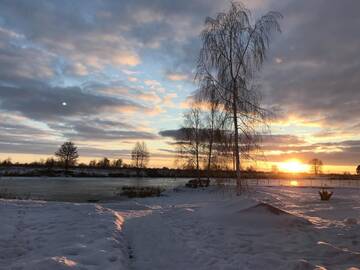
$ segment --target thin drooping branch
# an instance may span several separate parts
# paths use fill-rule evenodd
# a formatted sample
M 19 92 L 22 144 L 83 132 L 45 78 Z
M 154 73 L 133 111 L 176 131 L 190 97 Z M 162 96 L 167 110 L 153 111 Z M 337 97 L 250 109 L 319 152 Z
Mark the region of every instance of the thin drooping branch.
M 246 154 L 253 148 L 256 140 L 259 136 L 257 126 L 265 123 L 270 112 L 261 106 L 260 97 L 253 84 L 255 76 L 260 69 L 265 59 L 271 36 L 273 32 L 280 32 L 279 20 L 283 16 L 277 12 L 269 12 L 252 24 L 250 11 L 241 3 L 233 2 L 228 12 L 219 13 L 215 18 L 206 18 L 205 27 L 201 35 L 203 43 L 199 56 L 195 79 L 199 85 L 196 95 L 200 100 L 210 102 L 217 101 L 222 109 L 231 115 L 233 135 L 233 151 L 236 162 L 237 185 L 239 193 L 241 188 L 240 173 L 240 152 Z

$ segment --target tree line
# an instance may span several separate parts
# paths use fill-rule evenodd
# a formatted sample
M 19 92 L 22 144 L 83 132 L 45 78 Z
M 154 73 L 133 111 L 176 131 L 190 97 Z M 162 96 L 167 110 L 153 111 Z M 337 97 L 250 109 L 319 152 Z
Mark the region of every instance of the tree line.
M 68 141 L 63 143 L 55 153 L 54 152 L 55 157 L 50 157 L 46 159 L 42 159 L 39 161 L 35 161 L 28 164 L 13 163 L 10 158 L 0 161 L 0 166 L 5 167 L 16 165 L 38 166 L 43 167 L 51 168 L 56 167 L 63 167 L 67 171 L 72 167 L 76 166 L 80 167 L 103 168 L 128 168 L 132 167 L 141 169 L 146 167 L 148 163 L 150 158 L 150 154 L 145 143 L 146 142 L 136 142 L 136 143 L 131 152 L 131 157 L 132 163 L 128 164 L 124 163 L 123 159 L 119 158 L 111 160 L 109 158 L 105 157 L 99 160 L 91 160 L 88 164 L 84 163 L 78 163 L 79 157 L 78 148 L 72 141 Z

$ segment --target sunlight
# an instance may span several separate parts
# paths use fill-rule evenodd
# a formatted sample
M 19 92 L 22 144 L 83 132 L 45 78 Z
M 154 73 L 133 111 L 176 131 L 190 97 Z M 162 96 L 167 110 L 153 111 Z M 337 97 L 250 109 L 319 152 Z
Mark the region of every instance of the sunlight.
M 280 169 L 285 172 L 290 172 L 295 173 L 304 172 L 308 170 L 308 166 L 300 161 L 295 159 L 294 159 L 292 160 L 291 160 L 284 162 L 280 164 Z
M 291 186 L 298 186 L 298 181 L 294 180 L 293 179 L 290 183 Z

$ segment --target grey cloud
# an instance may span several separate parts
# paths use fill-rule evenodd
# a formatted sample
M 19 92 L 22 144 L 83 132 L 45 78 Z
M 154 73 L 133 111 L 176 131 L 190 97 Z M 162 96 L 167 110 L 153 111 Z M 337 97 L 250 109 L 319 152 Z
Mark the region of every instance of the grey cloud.
M 62 76 L 77 76 L 75 69 L 76 64 L 85 64 L 86 72 L 109 65 L 121 65 L 113 56 L 124 50 L 147 59 L 155 59 L 161 64 L 166 64 L 165 74 L 171 72 L 186 74 L 191 78 L 200 46 L 199 32 L 206 16 L 214 16 L 216 12 L 228 7 L 228 2 L 200 0 L 194 1 L 84 1 L 48 1 L 2 0 L 0 12 L 0 27 L 24 35 L 18 37 L 0 30 L 0 108 L 6 112 L 18 112 L 29 118 L 44 121 L 50 125 L 59 120 L 67 129 L 53 128 L 62 134 L 78 136 L 82 138 L 99 138 L 108 139 L 117 137 L 130 138 L 143 135 L 149 138 L 154 134 L 143 134 L 125 123 L 98 123 L 95 127 L 73 122 L 73 118 L 86 120 L 88 115 L 96 115 L 108 109 L 131 107 L 146 110 L 144 106 L 133 101 L 131 97 L 114 98 L 85 87 L 55 87 L 53 82 L 63 82 Z M 255 16 L 269 9 L 281 11 L 285 18 L 282 23 L 283 33 L 274 39 L 260 80 L 263 85 L 264 101 L 268 107 L 282 108 L 284 119 L 290 114 L 295 114 L 313 123 L 321 123 L 327 126 L 333 125 L 339 134 L 350 127 L 359 127 L 360 103 L 360 62 L 357 56 L 360 45 L 360 38 L 357 34 L 360 24 L 358 13 L 360 2 L 356 0 L 282 1 L 268 0 L 259 10 L 255 11 Z M 275 137 L 272 142 L 264 140 L 268 148 L 286 148 L 286 144 L 293 144 L 293 151 L 308 151 L 310 147 L 326 147 L 309 145 L 292 137 Z M 159 135 L 173 137 L 179 135 L 163 131 Z M 13 127 L 14 132 L 19 133 L 24 129 Z M 357 158 L 356 147 L 351 146 L 355 154 L 353 159 Z M 104 135 L 103 128 L 110 130 L 108 135 Z M 324 137 L 325 132 L 319 132 L 318 136 Z M 278 58 L 281 63 L 276 64 L 274 58 Z M 61 106 L 61 102 L 67 102 L 68 106 Z M 134 95 L 142 92 L 131 90 Z M 25 129 L 31 134 L 36 131 Z M 336 134 L 327 132 L 329 136 Z
M 295 114 L 306 119 L 327 125 L 342 126 L 346 123 L 359 122 L 357 117 L 360 113 L 360 63 L 357 57 L 360 40 L 359 36 L 355 34 L 360 26 L 360 20 L 357 12 L 360 8 L 360 1 L 346 0 L 348 1 L 293 1 L 283 2 L 279 9 L 285 16 L 282 26 L 284 33 L 277 37 L 271 47 L 267 65 L 265 66 L 263 79 L 266 96 L 265 101 L 272 105 L 276 104 L 285 111 L 285 115 L 289 113 Z M 277 65 L 274 60 L 277 56 L 283 62 Z
M 138 139 L 138 140 L 145 139 L 149 139 L 151 140 L 159 138 L 155 134 L 148 132 L 132 130 L 125 130 L 113 129 L 117 127 L 113 125 L 110 127 L 105 129 L 103 125 L 94 126 L 94 123 L 90 122 L 86 123 L 83 122 L 72 125 L 71 132 L 64 132 L 64 136 L 65 136 L 74 140 L 129 140 L 129 139 L 133 140 Z
M 282 135 L 276 134 L 272 134 L 274 135 L 263 135 L 262 138 L 262 143 L 267 144 L 283 144 L 287 145 L 296 144 L 303 144 L 305 143 L 304 139 L 299 137 L 295 135 L 291 135 L 287 134 Z
M 19 112 L 32 119 L 39 120 L 49 120 L 60 119 L 66 117 L 72 117 L 82 115 L 89 115 L 98 113 L 106 109 L 119 109 L 131 107 L 140 109 L 144 107 L 128 100 L 103 96 L 84 91 L 78 87 L 68 87 L 64 88 L 58 87 L 53 87 L 43 84 L 39 84 L 38 87 L 16 87 L 0 86 L 0 103 L 3 110 Z M 63 102 L 67 103 L 64 107 Z
M 176 140 L 180 140 L 184 139 L 185 135 L 185 128 L 179 128 L 181 129 L 171 130 L 164 130 L 159 132 L 159 135 L 164 137 L 168 137 L 173 139 Z

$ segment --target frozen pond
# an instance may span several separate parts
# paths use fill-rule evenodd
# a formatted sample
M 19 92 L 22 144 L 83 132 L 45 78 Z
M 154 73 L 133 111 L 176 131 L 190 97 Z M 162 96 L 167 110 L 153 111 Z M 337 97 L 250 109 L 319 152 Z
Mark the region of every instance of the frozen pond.
M 122 178 L 100 177 L 95 178 L 59 177 L 0 177 L 0 195 L 10 197 L 29 198 L 33 199 L 48 200 L 73 201 L 82 201 L 108 199 L 113 199 L 121 190 L 122 186 L 160 186 L 169 189 L 184 185 L 190 178 Z M 248 186 L 276 186 L 311 187 L 360 188 L 360 180 L 333 180 L 324 178 L 310 179 L 295 179 L 247 179 Z M 234 179 L 226 180 L 222 179 L 218 181 L 213 180 L 214 185 L 217 182 L 221 184 L 230 185 L 235 185 Z
M 105 199 L 112 199 L 121 191 L 122 186 L 160 186 L 169 189 L 171 189 L 181 185 L 182 186 L 190 179 L 186 178 L 111 178 L 107 177 L 101 178 L 87 178 L 65 177 L 0 177 L 0 194 L 16 195 L 16 197 L 36 199 L 68 201 L 81 201 Z

